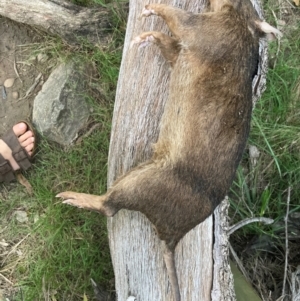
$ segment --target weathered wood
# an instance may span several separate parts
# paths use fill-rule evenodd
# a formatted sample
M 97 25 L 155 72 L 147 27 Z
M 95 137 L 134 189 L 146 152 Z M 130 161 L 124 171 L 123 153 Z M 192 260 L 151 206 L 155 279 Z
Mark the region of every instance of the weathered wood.
M 18 22 L 38 27 L 51 34 L 59 36 L 70 45 L 77 45 L 82 39 L 86 40 L 95 45 L 106 46 L 110 40 L 111 34 L 111 12 L 106 8 L 101 8 L 97 7 L 97 9 L 87 8 L 80 7 L 63 0 L 0 0 L 0 15 L 11 19 Z
M 131 1 L 122 61 L 115 105 L 109 159 L 109 185 L 119 175 L 123 173 L 138 163 L 145 160 L 151 153 L 151 144 L 157 140 L 160 120 L 168 93 L 169 67 L 156 47 L 152 46 L 145 49 L 129 48 L 130 41 L 141 32 L 151 30 L 166 31 L 166 27 L 163 21 L 157 17 L 153 17 L 146 19 L 139 18 L 144 6 L 148 1 Z M 155 300 L 172 301 L 171 293 L 160 243 L 149 221 L 140 213 L 123 210 L 112 219 L 108 220 L 111 253 L 114 267 L 118 300 L 123 301 L 130 295 L 136 296 L 138 301 Z M 213 238 L 212 217 L 186 235 L 176 248 L 176 262 L 182 299 L 192 301 L 209 300 L 212 286 L 212 276 L 211 272 L 213 264 L 212 256 Z M 186 1 L 180 1 L 180 6 L 189 11 L 200 11 L 204 4 L 199 1 Z M 161 1 L 159 2 L 179 6 L 177 1 Z
M 114 112 L 109 159 L 109 176 L 108 184 L 111 185 L 116 178 L 151 155 L 151 144 L 157 140 L 160 120 L 168 93 L 169 67 L 155 46 L 139 49 L 129 47 L 132 39 L 143 31 L 155 30 L 167 32 L 164 22 L 159 18 L 154 16 L 146 19 L 139 18 L 145 4 L 148 4 L 148 0 L 131 0 L 125 41 Z M 110 246 L 116 281 L 116 288 L 119 301 L 125 301 L 130 294 L 136 297 L 138 301 L 171 301 L 172 299 L 160 243 L 149 221 L 141 213 L 122 210 L 113 218 L 108 220 Z M 176 263 L 182 300 L 189 301 L 206 301 L 235 300 L 233 285 L 233 279 L 228 261 L 227 211 L 228 201 L 224 201 L 215 212 L 215 222 L 212 216 L 188 233 L 176 248 Z M 262 41 L 261 48 L 261 59 L 258 76 L 254 81 L 254 102 L 265 87 L 266 60 L 266 44 Z M 194 0 L 162 0 L 157 2 L 177 6 L 193 12 L 199 12 L 205 7 L 205 2 Z

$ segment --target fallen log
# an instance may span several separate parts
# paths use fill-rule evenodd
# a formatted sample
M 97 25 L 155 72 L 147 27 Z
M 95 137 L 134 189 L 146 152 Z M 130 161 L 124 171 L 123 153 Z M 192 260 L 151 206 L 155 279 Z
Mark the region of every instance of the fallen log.
M 137 164 L 146 160 L 152 154 L 151 146 L 157 140 L 160 120 L 168 93 L 169 67 L 155 46 L 139 49 L 129 47 L 131 40 L 141 32 L 153 30 L 167 32 L 166 26 L 162 20 L 156 17 L 142 19 L 138 18 L 148 0 L 131 0 L 130 4 L 126 35 L 115 103 L 109 158 L 108 187 L 112 184 L 115 179 Z M 122 210 L 114 217 L 108 219 L 108 225 L 110 246 L 115 275 L 118 300 L 124 301 L 131 295 L 135 296 L 138 301 L 172 301 L 172 296 L 163 259 L 162 248 L 153 228 L 145 216 L 138 212 Z M 228 226 L 227 214 L 228 202 L 226 199 L 215 211 L 215 216 L 210 217 L 187 234 L 180 242 L 176 248 L 176 264 L 182 300 L 193 301 L 225 301 L 236 300 L 233 285 L 233 278 L 228 260 L 229 251 L 227 230 Z M 258 73 L 253 82 L 253 101 L 255 102 L 264 89 L 267 64 L 266 43 L 261 41 L 260 58 Z M 200 12 L 208 2 L 195 0 L 182 0 L 179 7 L 192 12 Z M 170 0 L 162 0 L 158 2 L 178 6 L 179 2 Z M 254 5 L 262 12 L 257 1 Z
M 112 27 L 111 23 L 112 19 L 112 14 L 110 9 L 98 6 L 97 8 L 86 8 L 78 6 L 66 1 L 62 0 L 0 0 L 0 15 L 11 19 L 15 21 L 33 26 L 43 30 L 50 34 L 59 36 L 66 42 L 71 45 L 79 45 L 83 40 L 87 40 L 90 43 L 102 47 L 107 45 L 111 39 L 111 31 Z

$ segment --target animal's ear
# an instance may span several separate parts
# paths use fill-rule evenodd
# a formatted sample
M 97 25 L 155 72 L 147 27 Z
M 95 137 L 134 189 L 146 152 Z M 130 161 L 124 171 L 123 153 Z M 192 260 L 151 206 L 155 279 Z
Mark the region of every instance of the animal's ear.
M 277 36 L 280 38 L 284 35 L 277 29 L 266 22 L 264 21 L 256 21 L 256 24 L 260 30 L 266 34 L 268 40 L 274 40 L 276 37 Z

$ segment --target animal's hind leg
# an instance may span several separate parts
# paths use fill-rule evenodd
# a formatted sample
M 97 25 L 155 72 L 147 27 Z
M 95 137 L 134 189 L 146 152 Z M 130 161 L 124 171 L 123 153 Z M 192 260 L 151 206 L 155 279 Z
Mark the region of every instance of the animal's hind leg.
M 160 32 L 152 31 L 148 32 L 145 32 L 133 39 L 132 44 L 138 44 L 143 47 L 150 43 L 153 43 L 157 45 L 160 49 L 162 53 L 166 60 L 170 62 L 173 65 L 176 61 L 181 47 L 180 46 L 178 40 Z
M 115 208 L 109 206 L 106 204 L 107 198 L 107 194 L 100 196 L 81 193 L 74 192 L 70 191 L 66 191 L 66 192 L 59 193 L 56 197 L 58 197 L 64 199 L 63 203 L 67 204 L 81 208 L 90 210 L 97 211 L 107 216 L 112 216 L 118 211 L 113 209 Z
M 117 180 L 109 190 L 105 194 L 100 196 L 68 191 L 60 193 L 56 196 L 64 199 L 63 203 L 85 209 L 97 211 L 107 216 L 112 216 L 117 213 L 121 209 L 126 209 L 139 211 L 142 203 L 141 200 L 145 199 L 149 194 L 149 184 L 151 188 L 152 180 L 155 174 L 160 172 L 152 162 L 147 162 L 133 169 Z
M 163 18 L 167 24 L 170 30 L 175 37 L 181 40 L 186 34 L 186 27 L 185 23 L 187 22 L 191 15 L 191 13 L 189 13 L 181 9 L 173 7 L 168 5 L 162 4 L 148 4 L 150 5 L 146 5 L 144 10 L 141 15 L 147 17 L 154 14 L 159 16 Z

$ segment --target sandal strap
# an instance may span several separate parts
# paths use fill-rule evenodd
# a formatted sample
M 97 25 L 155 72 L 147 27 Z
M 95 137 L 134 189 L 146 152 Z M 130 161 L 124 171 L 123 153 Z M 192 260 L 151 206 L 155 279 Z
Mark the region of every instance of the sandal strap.
M 22 148 L 17 151 L 13 152 L 12 151 L 12 155 L 20 167 L 20 169 L 24 170 L 24 171 L 28 169 L 31 165 L 30 160 L 31 159 L 25 149 Z
M 14 171 L 9 161 L 7 160 L 0 154 L 0 182 L 6 181 L 7 183 L 15 179 L 14 172 Z
M 30 162 L 31 158 L 26 151 L 21 145 L 16 135 L 14 134 L 13 129 L 10 129 L 7 133 L 2 139 L 11 149 L 12 151 L 12 155 L 15 160 L 18 164 L 22 170 L 26 170 L 31 166 Z

